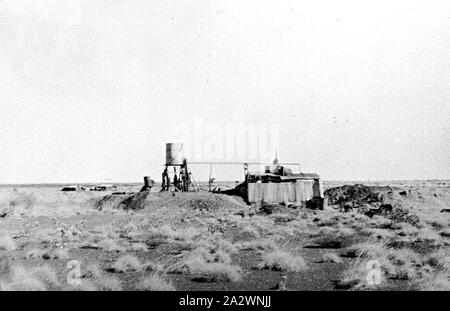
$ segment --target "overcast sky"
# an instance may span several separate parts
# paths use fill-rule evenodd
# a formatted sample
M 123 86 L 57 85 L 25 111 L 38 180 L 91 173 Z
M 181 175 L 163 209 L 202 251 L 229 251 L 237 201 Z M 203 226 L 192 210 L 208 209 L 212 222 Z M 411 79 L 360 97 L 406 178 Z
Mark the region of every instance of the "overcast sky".
M 325 179 L 344 180 L 429 179 L 450 177 L 450 0 L 420 1 L 171 1 L 109 0 L 2 0 L 0 4 L 0 183 L 71 182 L 101 181 L 108 177 L 116 181 L 137 181 L 147 174 L 159 180 L 165 157 L 165 143 L 173 139 L 172 126 L 181 121 L 189 124 L 194 117 L 223 127 L 226 123 L 279 124 L 279 154 L 282 161 L 299 161 L 305 171 L 318 172 Z M 237 167 L 237 177 L 243 172 Z

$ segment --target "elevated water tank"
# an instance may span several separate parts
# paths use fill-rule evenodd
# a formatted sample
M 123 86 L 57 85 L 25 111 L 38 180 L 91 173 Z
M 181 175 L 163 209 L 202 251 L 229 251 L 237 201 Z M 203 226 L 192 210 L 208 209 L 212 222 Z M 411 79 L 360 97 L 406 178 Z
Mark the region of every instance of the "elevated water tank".
M 167 143 L 166 146 L 166 165 L 177 166 L 182 165 L 184 156 L 183 149 L 183 144 L 181 143 Z

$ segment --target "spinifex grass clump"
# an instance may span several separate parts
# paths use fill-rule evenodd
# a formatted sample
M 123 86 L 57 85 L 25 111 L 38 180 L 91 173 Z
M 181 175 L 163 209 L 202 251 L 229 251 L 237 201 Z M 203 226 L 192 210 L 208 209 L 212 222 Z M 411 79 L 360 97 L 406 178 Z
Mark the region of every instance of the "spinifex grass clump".
M 301 256 L 297 255 L 295 256 L 287 252 L 280 250 L 275 250 L 263 255 L 262 260 L 258 265 L 258 269 L 266 269 L 278 271 L 283 271 L 298 272 L 303 270 L 307 268 L 306 261 Z
M 187 272 L 193 275 L 195 280 L 212 281 L 222 281 L 237 282 L 241 280 L 242 276 L 242 270 L 239 266 L 233 265 L 230 255 L 222 249 L 213 249 L 206 247 L 199 247 L 188 253 L 179 265 L 179 269 L 182 272 Z

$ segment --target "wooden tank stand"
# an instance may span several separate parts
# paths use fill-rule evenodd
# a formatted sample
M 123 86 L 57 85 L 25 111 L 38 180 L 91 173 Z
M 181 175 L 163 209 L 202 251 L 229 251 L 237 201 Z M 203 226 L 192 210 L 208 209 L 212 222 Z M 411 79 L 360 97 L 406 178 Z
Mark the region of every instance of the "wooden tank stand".
M 187 160 L 185 158 L 182 165 L 172 165 L 166 164 L 164 170 L 162 174 L 162 185 L 161 192 L 165 191 L 174 192 L 188 192 L 190 189 L 190 187 L 193 187 L 194 191 L 196 190 L 192 180 L 192 175 L 188 168 Z M 170 170 L 174 169 L 173 170 L 173 177 L 171 181 L 170 174 L 171 176 Z

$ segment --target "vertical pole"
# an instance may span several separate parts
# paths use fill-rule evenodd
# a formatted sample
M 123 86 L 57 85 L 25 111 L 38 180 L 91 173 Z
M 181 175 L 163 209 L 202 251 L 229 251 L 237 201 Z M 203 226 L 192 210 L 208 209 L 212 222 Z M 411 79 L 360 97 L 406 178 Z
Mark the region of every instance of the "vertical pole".
M 210 167 L 209 182 L 209 190 L 211 193 L 212 188 L 211 190 L 212 186 L 212 163 L 210 163 Z
M 190 182 L 188 166 L 187 161 L 185 158 L 183 161 L 183 167 L 184 185 L 184 191 L 188 192 L 189 190 Z
M 167 165 L 163 171 L 162 176 L 162 178 L 161 191 L 165 191 L 166 185 L 166 181 Z
M 166 165 L 167 179 L 166 178 L 167 182 L 167 189 L 170 193 L 171 189 L 171 182 L 170 178 L 169 169 L 168 165 Z

